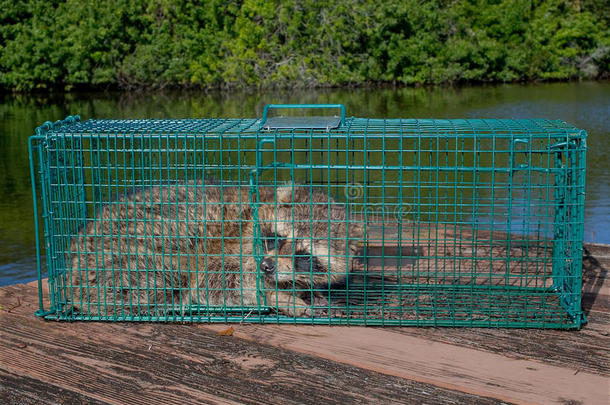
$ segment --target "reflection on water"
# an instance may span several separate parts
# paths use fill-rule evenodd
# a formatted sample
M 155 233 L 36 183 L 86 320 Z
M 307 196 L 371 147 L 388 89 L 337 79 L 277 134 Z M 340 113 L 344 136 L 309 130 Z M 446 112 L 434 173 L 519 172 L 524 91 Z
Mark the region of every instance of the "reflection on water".
M 585 241 L 610 244 L 610 165 L 606 156 L 610 151 L 610 83 L 557 83 L 538 85 L 509 85 L 462 88 L 372 89 L 345 89 L 313 91 L 260 93 L 225 93 L 183 92 L 145 94 L 81 94 L 50 97 L 32 95 L 6 96 L 0 99 L 0 285 L 33 279 L 35 275 L 33 218 L 26 138 L 44 121 L 61 119 L 70 114 L 80 114 L 82 118 L 171 118 L 260 117 L 266 103 L 341 103 L 346 105 L 348 116 L 395 118 L 538 118 L 561 119 L 588 131 L 587 182 L 587 196 L 585 216 Z M 510 226 L 515 231 L 527 224 L 520 223 L 518 217 Z

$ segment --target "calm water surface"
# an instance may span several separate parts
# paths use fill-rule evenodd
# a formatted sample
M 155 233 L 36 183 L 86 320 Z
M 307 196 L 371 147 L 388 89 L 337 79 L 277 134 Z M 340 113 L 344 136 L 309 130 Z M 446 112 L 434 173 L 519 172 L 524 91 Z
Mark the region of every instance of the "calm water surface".
M 38 125 L 48 120 L 54 121 L 77 113 L 83 118 L 173 118 L 260 117 L 266 103 L 341 103 L 346 105 L 348 115 L 360 117 L 407 118 L 538 118 L 561 119 L 588 131 L 587 188 L 585 219 L 585 241 L 610 244 L 610 118 L 610 82 L 598 83 L 565 83 L 530 85 L 508 85 L 461 88 L 379 89 L 349 89 L 314 91 L 293 91 L 266 93 L 224 93 L 182 92 L 143 94 L 117 93 L 74 94 L 51 97 L 33 95 L 0 97 L 0 285 L 35 279 L 35 258 L 33 214 L 27 150 L 27 139 Z

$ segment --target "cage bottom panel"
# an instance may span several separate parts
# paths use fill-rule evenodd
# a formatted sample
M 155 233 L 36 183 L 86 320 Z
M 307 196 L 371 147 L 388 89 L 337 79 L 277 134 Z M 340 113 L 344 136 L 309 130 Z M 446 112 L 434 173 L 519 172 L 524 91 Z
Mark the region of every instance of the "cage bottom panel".
M 549 289 L 532 289 L 528 288 L 458 285 L 451 286 L 441 285 L 428 286 L 418 285 L 403 285 L 376 291 L 357 290 L 354 285 L 349 289 L 328 291 L 323 304 L 313 303 L 309 316 L 290 317 L 282 314 L 270 307 L 235 307 L 175 306 L 153 307 L 129 305 L 120 306 L 100 305 L 96 313 L 79 313 L 68 306 L 62 311 L 47 315 L 46 319 L 105 321 L 156 321 L 167 322 L 276 323 L 346 325 L 373 325 L 493 327 L 540 328 L 556 328 L 569 329 L 579 327 L 578 321 L 565 310 L 557 293 Z M 324 295 L 319 290 L 313 294 Z

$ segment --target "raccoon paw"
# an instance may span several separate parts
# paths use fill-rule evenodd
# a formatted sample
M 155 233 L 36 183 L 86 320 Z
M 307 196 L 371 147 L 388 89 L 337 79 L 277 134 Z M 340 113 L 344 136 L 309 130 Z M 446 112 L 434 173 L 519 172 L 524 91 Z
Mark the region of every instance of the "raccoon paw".
M 303 314 L 301 316 L 305 317 L 324 318 L 329 316 L 329 313 L 328 308 L 314 307 L 308 307 L 303 310 Z
M 328 317 L 329 315 L 328 308 L 318 307 L 306 306 L 302 307 L 293 309 L 284 308 L 278 311 L 286 316 L 293 317 L 307 317 L 309 318 L 314 317 Z
M 310 301 L 309 306 L 305 307 L 302 316 L 307 317 L 329 317 L 329 303 L 327 299 L 321 296 L 314 295 L 307 301 Z
M 283 314 L 290 317 L 328 317 L 328 308 L 329 304 L 327 300 L 323 297 L 315 295 L 307 296 L 294 296 L 291 294 L 286 294 L 277 296 L 278 302 L 283 302 L 286 304 L 278 306 L 278 311 Z

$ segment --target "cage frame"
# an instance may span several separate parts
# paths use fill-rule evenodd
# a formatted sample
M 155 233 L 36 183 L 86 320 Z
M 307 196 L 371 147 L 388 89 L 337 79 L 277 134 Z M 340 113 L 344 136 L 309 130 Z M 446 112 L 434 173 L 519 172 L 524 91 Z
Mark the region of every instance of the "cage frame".
M 584 216 L 584 182 L 586 167 L 586 131 L 571 126 L 560 120 L 426 120 L 345 118 L 345 106 L 339 104 L 305 105 L 266 105 L 261 119 L 163 120 L 94 120 L 82 122 L 76 115 L 54 123 L 48 122 L 36 129 L 36 134 L 28 138 L 34 213 L 42 212 L 43 228 L 39 223 L 39 217 L 35 215 L 35 227 L 39 304 L 36 315 L 45 319 L 109 321 L 117 320 L 136 321 L 227 322 L 403 326 L 456 326 L 578 329 L 587 321 L 581 306 L 582 243 Z M 98 136 L 108 138 L 110 132 L 96 132 L 96 125 L 119 125 L 112 131 L 128 136 L 129 129 L 117 130 L 123 124 L 146 125 L 146 122 L 168 127 L 160 131 L 170 136 L 172 124 L 180 129 L 173 136 L 198 137 L 217 137 L 221 143 L 224 136 L 252 138 L 256 143 L 256 165 L 249 168 L 247 185 L 250 189 L 250 203 L 254 208 L 254 218 L 257 225 L 256 206 L 259 178 L 265 171 L 312 169 L 311 164 L 300 164 L 273 161 L 269 163 L 264 161 L 263 154 L 270 151 L 275 155 L 276 141 L 283 138 L 298 139 L 362 139 L 365 153 L 368 138 L 380 141 L 383 148 L 391 138 L 403 145 L 403 139 L 410 138 L 422 146 L 422 127 L 428 126 L 437 132 L 437 136 L 459 139 L 475 138 L 480 132 L 490 131 L 493 148 L 501 140 L 509 140 L 508 167 L 478 167 L 475 159 L 472 167 L 448 167 L 443 169 L 453 171 L 482 172 L 489 169 L 492 176 L 497 172 L 508 176 L 508 187 L 513 187 L 513 178 L 520 172 L 545 171 L 553 174 L 556 184 L 547 185 L 554 193 L 552 264 L 552 285 L 543 287 L 545 293 L 559 294 L 559 304 L 570 318 L 557 322 L 545 321 L 514 320 L 468 319 L 464 320 L 438 319 L 435 312 L 431 318 L 401 319 L 370 318 L 300 317 L 289 317 L 275 313 L 264 300 L 264 294 L 257 292 L 263 299 L 257 307 L 222 309 L 215 313 L 207 307 L 207 315 L 179 314 L 156 316 L 152 315 L 104 316 L 79 316 L 62 307 L 61 288 L 57 283 L 57 269 L 52 268 L 49 274 L 48 292 L 51 304 L 49 310 L 43 307 L 43 283 L 42 260 L 43 249 L 48 263 L 53 263 L 57 249 L 53 244 L 49 181 L 51 177 L 51 169 L 43 154 L 51 139 L 70 135 L 70 130 L 80 125 L 91 124 L 90 132 L 82 131 L 77 136 L 92 141 Z M 553 166 L 536 168 L 531 165 L 532 149 L 520 150 L 521 145 L 531 145 L 526 131 L 537 131 L 541 138 L 548 139 L 547 159 L 553 159 Z M 341 117 L 308 117 L 274 120 L 267 117 L 271 109 L 324 109 L 340 108 Z M 342 170 L 378 170 L 384 173 L 386 160 L 376 166 L 365 164 L 360 167 L 352 162 L 338 168 Z M 442 167 L 401 166 L 400 170 L 414 170 L 419 176 L 423 170 L 434 170 L 438 173 Z M 262 243 L 259 235 L 253 242 L 257 263 L 263 258 L 259 249 Z M 455 285 L 453 295 L 460 289 L 475 294 L 471 285 Z M 437 283 L 430 286 L 417 285 L 417 291 L 431 289 L 436 293 Z M 519 158 L 524 150 L 530 161 L 519 163 Z M 373 120 L 377 127 L 368 127 L 363 131 L 355 125 L 369 125 Z M 41 227 L 46 249 L 41 247 Z M 507 242 L 510 250 L 511 239 L 509 227 Z M 493 213 L 494 195 L 492 186 L 491 202 Z M 148 134 L 155 134 L 155 130 L 148 128 Z M 509 212 L 512 195 L 509 191 Z M 405 131 L 407 121 L 411 132 Z M 191 123 L 197 129 L 187 129 Z M 570 293 L 561 295 L 567 288 Z M 386 130 L 394 124 L 394 130 Z

